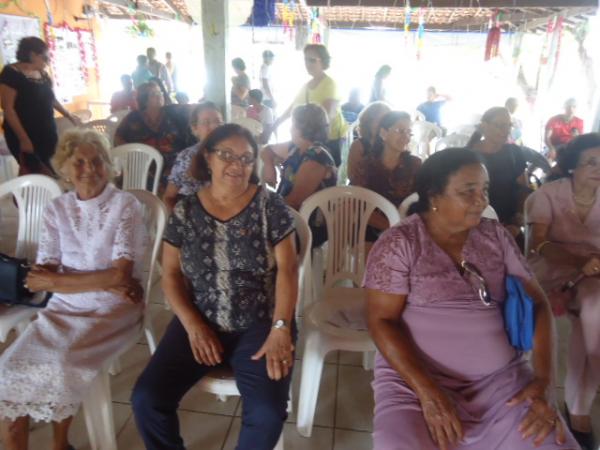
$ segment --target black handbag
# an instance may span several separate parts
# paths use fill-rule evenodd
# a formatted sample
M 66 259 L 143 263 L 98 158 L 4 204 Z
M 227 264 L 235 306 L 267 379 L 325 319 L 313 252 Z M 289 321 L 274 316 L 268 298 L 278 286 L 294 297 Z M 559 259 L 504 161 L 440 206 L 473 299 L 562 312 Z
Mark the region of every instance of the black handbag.
M 40 292 L 42 293 L 33 293 L 26 288 L 24 286 L 27 275 L 30 269 L 27 260 L 16 258 L 0 253 L 0 303 L 8 305 L 18 305 L 42 308 L 46 306 L 52 293 Z

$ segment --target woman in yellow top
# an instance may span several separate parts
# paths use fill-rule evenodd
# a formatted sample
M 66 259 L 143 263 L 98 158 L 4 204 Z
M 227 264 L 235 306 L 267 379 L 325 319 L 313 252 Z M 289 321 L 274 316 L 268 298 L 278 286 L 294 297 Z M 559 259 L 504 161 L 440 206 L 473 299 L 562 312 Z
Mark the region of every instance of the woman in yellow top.
M 327 113 L 329 120 L 329 130 L 328 141 L 324 143 L 330 152 L 337 166 L 341 165 L 341 145 L 347 130 L 347 125 L 342 116 L 340 105 L 340 99 L 335 81 L 324 72 L 329 68 L 331 57 L 325 45 L 315 44 L 305 45 L 304 52 L 305 66 L 312 79 L 303 86 L 293 102 L 288 108 L 275 122 L 273 126 L 275 130 L 283 122 L 289 118 L 294 107 L 311 103 L 321 105 Z

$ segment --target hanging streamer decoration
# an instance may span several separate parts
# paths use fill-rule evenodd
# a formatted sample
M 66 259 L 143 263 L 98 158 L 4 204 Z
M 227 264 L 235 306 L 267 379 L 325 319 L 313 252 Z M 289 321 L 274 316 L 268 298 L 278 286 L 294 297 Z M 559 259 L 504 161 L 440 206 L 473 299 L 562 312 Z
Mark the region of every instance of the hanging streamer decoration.
M 487 38 L 485 51 L 485 55 L 484 60 L 487 61 L 498 56 L 499 54 L 499 50 L 501 33 L 501 29 L 499 23 L 499 15 L 497 11 L 495 11 L 490 19 L 489 27 L 490 27 Z
M 408 45 L 409 41 L 410 33 L 410 27 L 412 18 L 411 17 L 411 12 L 410 1 L 406 0 L 405 8 L 404 23 L 404 29 L 405 45 Z
M 549 56 L 548 65 L 550 69 L 550 74 L 549 85 L 553 84 L 554 77 L 556 73 L 557 68 L 559 59 L 563 33 L 563 28 L 564 20 L 562 16 L 557 16 L 555 20 L 552 32 L 552 36 Z
M 294 29 L 296 17 L 296 5 L 294 0 L 285 0 L 282 6 L 281 11 L 282 16 L 281 19 L 283 25 L 284 35 L 288 35 L 290 41 L 294 41 Z
M 417 60 L 421 59 L 424 40 L 424 36 L 425 30 L 424 26 L 425 20 L 425 12 L 424 8 L 419 8 L 418 15 L 418 20 L 417 43 Z
M 310 11 L 311 14 L 310 19 L 310 42 L 314 44 L 320 44 L 322 41 L 321 28 L 320 15 L 319 8 L 313 7 Z

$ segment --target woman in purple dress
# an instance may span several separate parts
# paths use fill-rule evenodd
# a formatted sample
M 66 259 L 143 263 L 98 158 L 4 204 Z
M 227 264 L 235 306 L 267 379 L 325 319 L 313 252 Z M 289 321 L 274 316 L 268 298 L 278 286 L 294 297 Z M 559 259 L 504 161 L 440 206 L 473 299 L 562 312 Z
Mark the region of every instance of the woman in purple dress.
M 500 223 L 480 217 L 488 202 L 489 175 L 477 154 L 467 149 L 447 149 L 432 156 L 423 165 L 417 179 L 418 202 L 415 214 L 384 233 L 371 251 L 366 268 L 365 285 L 368 290 L 368 314 L 369 328 L 378 349 L 373 387 L 375 395 L 374 446 L 375 450 L 428 450 L 438 449 L 476 450 L 565 449 L 579 449 L 578 445 L 565 428 L 552 399 L 553 349 L 551 312 L 543 292 L 527 266 L 513 239 Z M 504 328 L 502 308 L 505 297 L 505 278 L 508 274 L 518 277 L 535 302 L 536 326 L 531 364 L 510 345 Z
M 557 290 L 568 281 L 575 280 L 580 273 L 586 275 L 576 287 L 573 300 L 567 305 L 571 327 L 567 355 L 567 373 L 565 383 L 565 397 L 571 431 L 584 448 L 597 449 L 593 434 L 590 413 L 600 385 L 600 202 L 598 198 L 600 183 L 600 133 L 588 133 L 575 138 L 558 155 L 558 166 L 565 177 L 544 185 L 526 200 L 526 222 L 528 226 L 528 252 L 531 266 L 544 289 L 549 293 Z

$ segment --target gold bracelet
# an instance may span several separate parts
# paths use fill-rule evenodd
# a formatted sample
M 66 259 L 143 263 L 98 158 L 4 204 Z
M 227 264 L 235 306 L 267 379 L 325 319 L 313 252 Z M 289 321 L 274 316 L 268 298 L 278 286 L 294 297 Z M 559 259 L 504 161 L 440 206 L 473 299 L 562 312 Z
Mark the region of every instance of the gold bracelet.
M 537 248 L 531 250 L 530 253 L 530 254 L 535 255 L 537 255 L 536 254 L 541 256 L 541 251 L 544 246 L 551 243 L 551 241 L 546 240 L 542 242 L 536 247 Z

